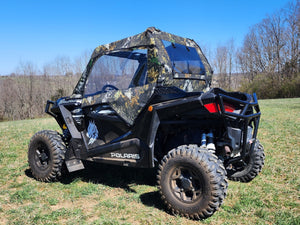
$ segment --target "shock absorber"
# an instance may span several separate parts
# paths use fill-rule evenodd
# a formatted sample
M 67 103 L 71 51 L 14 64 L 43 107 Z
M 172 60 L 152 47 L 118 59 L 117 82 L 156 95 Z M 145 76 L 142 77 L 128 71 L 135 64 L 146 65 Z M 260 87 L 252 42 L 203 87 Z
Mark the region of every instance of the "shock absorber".
M 201 142 L 201 146 L 202 148 L 206 148 L 206 134 L 204 133 L 203 132 Z
M 207 139 L 207 147 L 208 151 L 213 152 L 211 153 L 215 153 L 216 148 L 214 142 L 213 143 L 214 139 L 214 138 L 212 130 L 210 130 L 210 132 L 206 135 Z
M 214 142 L 214 138 L 212 130 L 210 130 L 210 132 L 206 134 L 207 133 L 202 133 L 201 144 L 200 148 L 205 148 L 209 151 L 213 153 L 215 153 L 216 148 Z

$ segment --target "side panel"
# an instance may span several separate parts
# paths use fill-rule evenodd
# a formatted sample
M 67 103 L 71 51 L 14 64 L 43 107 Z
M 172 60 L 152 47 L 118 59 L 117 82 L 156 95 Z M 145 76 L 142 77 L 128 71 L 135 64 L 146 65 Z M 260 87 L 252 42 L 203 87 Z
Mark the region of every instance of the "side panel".
M 89 151 L 87 160 L 96 162 L 112 164 L 135 167 L 149 167 L 148 163 L 148 154 L 144 154 L 148 151 L 146 146 L 137 138 L 134 138 L 123 141 L 120 142 L 98 147 Z

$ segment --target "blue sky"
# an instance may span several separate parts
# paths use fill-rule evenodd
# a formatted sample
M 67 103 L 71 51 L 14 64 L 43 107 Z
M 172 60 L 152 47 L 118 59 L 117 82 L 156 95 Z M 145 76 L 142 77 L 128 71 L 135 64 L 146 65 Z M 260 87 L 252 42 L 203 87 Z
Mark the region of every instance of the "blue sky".
M 84 51 L 93 49 L 99 45 L 109 43 L 142 32 L 149 26 L 154 26 L 164 31 L 193 39 L 200 43 L 213 48 L 226 42 L 232 37 L 237 45 L 241 45 L 244 37 L 251 26 L 261 21 L 268 14 L 274 13 L 286 5 L 289 0 L 225 0 L 165 1 L 161 0 L 141 1 L 130 0 L 124 1 L 100 1 L 86 0 L 82 1 L 70 0 L 61 1 L 51 0 L 26 0 L 22 1 L 10 0 L 0 0 L 0 75 L 5 75 L 14 72 L 21 61 L 25 62 L 29 61 L 42 68 L 44 64 L 53 61 L 56 56 L 67 56 L 73 58 L 81 55 Z

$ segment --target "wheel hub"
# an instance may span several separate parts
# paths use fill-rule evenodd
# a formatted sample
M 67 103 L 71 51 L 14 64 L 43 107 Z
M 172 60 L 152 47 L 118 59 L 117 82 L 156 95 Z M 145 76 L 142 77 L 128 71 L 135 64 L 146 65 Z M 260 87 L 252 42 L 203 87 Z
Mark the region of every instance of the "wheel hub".
M 202 191 L 201 176 L 192 168 L 188 167 L 184 167 L 180 166 L 174 170 L 171 176 L 171 186 L 173 194 L 179 199 L 187 203 L 192 203 L 199 200 L 203 192 Z
M 182 188 L 186 191 L 191 191 L 193 189 L 193 185 L 191 180 L 187 178 L 182 178 L 181 180 Z
M 41 146 L 37 149 L 36 150 L 36 155 L 35 157 L 36 165 L 42 168 L 47 167 L 48 165 L 49 158 L 48 154 L 49 154 L 46 149 L 42 146 Z
M 40 160 L 43 162 L 45 162 L 48 158 L 48 156 L 43 152 L 40 156 Z

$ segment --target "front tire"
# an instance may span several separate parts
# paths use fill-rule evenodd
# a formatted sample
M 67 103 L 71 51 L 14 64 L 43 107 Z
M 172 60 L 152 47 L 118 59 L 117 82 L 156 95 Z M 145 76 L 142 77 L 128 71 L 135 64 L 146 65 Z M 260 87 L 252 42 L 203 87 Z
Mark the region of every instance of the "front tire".
M 179 214 L 179 215 L 194 219 L 204 219 L 212 215 L 220 206 L 225 198 L 228 185 L 226 178 L 226 171 L 221 162 L 216 156 L 206 150 L 201 150 L 198 146 L 190 145 L 183 145 L 171 150 L 162 160 L 158 170 L 158 183 L 161 196 L 164 202 L 173 214 Z
M 61 171 L 64 160 L 65 153 L 66 147 L 61 137 L 57 132 L 49 130 L 44 130 L 36 133 L 31 139 L 29 144 L 28 155 L 28 161 L 33 177 L 39 181 L 48 182 L 54 181 L 59 179 L 61 175 Z

